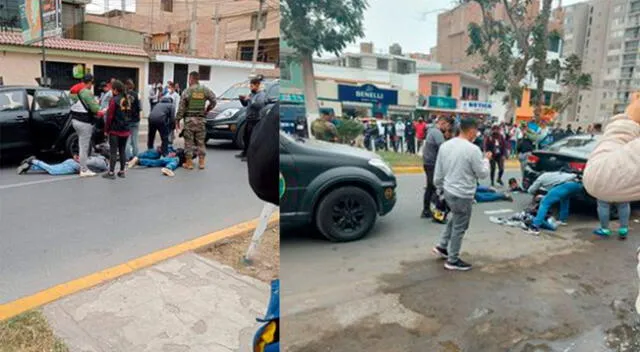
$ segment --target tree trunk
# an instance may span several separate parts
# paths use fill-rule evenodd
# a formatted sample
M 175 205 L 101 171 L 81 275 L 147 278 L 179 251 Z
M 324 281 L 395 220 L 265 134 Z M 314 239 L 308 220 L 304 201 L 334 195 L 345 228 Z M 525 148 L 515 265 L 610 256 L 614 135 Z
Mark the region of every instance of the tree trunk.
M 515 125 L 517 116 L 516 115 L 516 110 L 514 98 L 509 95 L 508 98 L 507 106 L 507 110 L 505 112 L 504 121 L 507 122 L 512 121 Z
M 312 53 L 301 53 L 301 59 L 303 78 L 304 83 L 305 105 L 307 117 L 307 126 L 309 133 L 309 137 L 313 139 L 313 134 L 311 129 L 311 125 L 319 116 L 319 110 L 313 65 Z
M 538 66 L 535 70 L 537 87 L 536 86 L 537 96 L 534 112 L 534 118 L 536 123 L 540 122 L 542 118 L 542 111 L 545 100 L 544 85 L 546 78 L 547 41 L 548 37 L 548 26 L 551 10 L 552 0 L 544 0 L 543 7 L 538 20 L 542 26 L 541 41 L 535 44 L 537 46 L 534 66 Z

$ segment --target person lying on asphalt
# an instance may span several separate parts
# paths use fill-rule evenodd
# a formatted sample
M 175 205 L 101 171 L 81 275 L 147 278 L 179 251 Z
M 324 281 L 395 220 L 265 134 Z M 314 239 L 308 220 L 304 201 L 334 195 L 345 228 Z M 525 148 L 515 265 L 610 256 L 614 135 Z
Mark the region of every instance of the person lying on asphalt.
M 17 169 L 18 174 L 22 175 L 29 173 L 46 173 L 57 176 L 62 175 L 67 175 L 80 174 L 81 168 L 78 155 L 74 155 L 74 157 L 67 159 L 61 163 L 55 164 L 49 164 L 37 159 L 34 155 L 24 160 Z M 101 155 L 96 155 L 88 157 L 86 164 L 87 168 L 93 172 L 100 173 L 108 170 L 108 163 L 106 158 Z
M 134 157 L 127 165 L 129 169 L 133 168 L 138 165 L 146 167 L 161 167 L 161 173 L 166 176 L 173 177 L 175 176 L 175 170 L 186 161 L 186 154 L 184 149 L 180 148 L 176 149 L 169 147 L 167 156 L 162 156 L 161 146 L 156 149 L 150 149 Z M 193 148 L 194 152 L 192 158 L 195 160 L 197 148 Z
M 634 93 L 631 104 L 627 108 L 624 114 L 614 116 L 607 125 L 598 143 L 590 155 L 583 176 L 584 186 L 588 193 L 597 199 L 608 202 L 618 203 L 631 202 L 640 200 L 640 147 L 640 93 Z
M 473 201 L 476 191 L 478 180 L 489 177 L 489 161 L 491 153 L 482 154 L 481 150 L 472 143 L 476 136 L 478 130 L 477 123 L 474 119 L 463 119 L 460 123 L 460 133 L 458 137 L 451 139 L 440 146 L 436 163 L 434 181 L 436 188 L 443 191 L 444 197 L 448 206 L 451 210 L 451 218 L 448 222 L 438 244 L 433 248 L 433 252 L 440 257 L 447 260 L 445 264 L 445 269 L 466 271 L 472 268 L 471 264 L 466 263 L 459 258 L 460 251 L 464 234 L 468 230 L 471 217 Z
M 570 198 L 585 189 L 579 179 L 578 175 L 561 171 L 559 172 L 548 172 L 541 175 L 528 190 L 530 194 L 535 195 L 542 188 L 549 190 L 542 200 L 536 216 L 533 222 L 526 231 L 532 234 L 539 234 L 541 228 L 546 230 L 555 231 L 557 225 L 549 223 L 547 219 L 547 214 L 553 205 L 560 202 L 560 209 L 558 225 L 566 225 L 570 212 Z
M 477 186 L 476 191 L 474 198 L 477 203 L 481 203 L 499 201 L 505 200 L 508 201 L 513 201 L 513 197 L 510 194 L 497 191 L 494 187 L 481 186 Z

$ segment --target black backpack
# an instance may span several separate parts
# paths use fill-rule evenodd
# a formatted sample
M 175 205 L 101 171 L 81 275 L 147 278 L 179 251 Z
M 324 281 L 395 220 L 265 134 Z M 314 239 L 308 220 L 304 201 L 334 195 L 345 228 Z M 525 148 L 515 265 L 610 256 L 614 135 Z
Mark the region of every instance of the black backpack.
M 279 103 L 276 103 L 270 110 L 255 126 L 252 133 L 247 155 L 248 173 L 250 186 L 254 192 L 261 200 L 275 205 L 279 205 Z

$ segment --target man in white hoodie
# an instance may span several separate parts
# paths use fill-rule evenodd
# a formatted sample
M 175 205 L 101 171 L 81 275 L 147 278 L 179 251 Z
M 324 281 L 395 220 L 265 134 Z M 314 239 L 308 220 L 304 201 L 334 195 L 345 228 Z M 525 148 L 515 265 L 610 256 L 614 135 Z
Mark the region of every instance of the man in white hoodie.
M 491 153 L 482 154 L 481 150 L 471 141 L 475 140 L 478 129 L 477 123 L 474 119 L 463 119 L 460 123 L 460 134 L 441 145 L 439 149 L 436 164 L 434 182 L 436 188 L 444 193 L 444 199 L 450 209 L 451 216 L 441 236 L 439 244 L 433 248 L 434 254 L 446 260 L 444 267 L 449 270 L 467 271 L 472 268 L 471 264 L 462 261 L 459 256 L 464 235 L 469 227 L 472 211 L 472 207 L 479 178 L 483 179 L 489 177 Z

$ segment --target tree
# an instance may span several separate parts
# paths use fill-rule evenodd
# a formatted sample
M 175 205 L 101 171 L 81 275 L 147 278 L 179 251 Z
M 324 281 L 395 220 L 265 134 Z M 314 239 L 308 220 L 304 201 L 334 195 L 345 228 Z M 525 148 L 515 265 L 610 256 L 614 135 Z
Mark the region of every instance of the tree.
M 352 43 L 357 39 L 364 36 L 363 25 L 363 16 L 368 4 L 367 0 L 286 0 L 281 3 L 281 31 L 283 39 L 293 48 L 297 51 L 300 59 L 304 78 L 305 105 L 308 116 L 309 125 L 319 116 L 319 112 L 313 68 L 313 55 L 327 52 L 338 55 L 346 48 L 347 44 Z
M 533 44 L 530 39 L 534 28 L 535 22 L 531 15 L 533 0 L 460 0 L 464 4 L 477 4 L 482 16 L 482 23 L 469 23 L 468 32 L 470 39 L 470 45 L 467 50 L 467 55 L 478 55 L 482 60 L 482 64 L 474 69 L 474 73 L 490 81 L 492 93 L 499 91 L 506 91 L 504 103 L 508 106 L 504 116 L 507 121 L 514 117 L 516 108 L 516 101 L 521 98 L 522 90 L 521 83 L 526 76 L 528 64 L 534 53 Z M 494 15 L 497 5 L 503 6 L 508 21 L 495 20 Z
M 552 0 L 543 0 L 542 10 L 536 18 L 532 32 L 533 50 L 533 57 L 534 61 L 532 67 L 532 73 L 536 80 L 536 90 L 537 94 L 535 100 L 534 119 L 540 122 L 543 112 L 542 110 L 545 102 L 544 85 L 546 79 L 553 76 L 550 72 L 552 67 L 557 68 L 557 63 L 550 65 L 547 61 L 547 57 L 548 41 L 550 40 L 548 28 L 551 11 Z
M 560 82 L 564 89 L 564 93 L 559 95 L 559 97 L 554 101 L 553 108 L 559 113 L 564 112 L 568 106 L 575 102 L 581 90 L 590 90 L 592 86 L 592 78 L 590 74 L 582 72 L 582 62 L 581 58 L 574 54 L 565 59 L 561 72 L 562 72 Z

